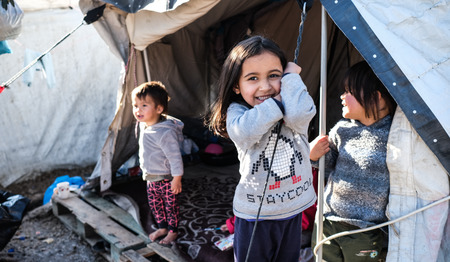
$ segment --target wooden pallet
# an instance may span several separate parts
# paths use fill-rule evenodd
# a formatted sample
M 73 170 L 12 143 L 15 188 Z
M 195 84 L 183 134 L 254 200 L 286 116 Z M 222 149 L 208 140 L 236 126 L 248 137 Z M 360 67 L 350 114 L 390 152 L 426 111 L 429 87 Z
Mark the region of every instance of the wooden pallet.
M 53 214 L 57 217 L 70 229 L 79 235 L 93 247 L 95 244 L 107 242 L 110 247 L 109 253 L 105 251 L 100 253 L 109 261 L 119 262 L 141 262 L 150 261 L 145 258 L 158 254 L 161 257 L 170 262 L 185 262 L 177 251 L 151 242 L 147 235 L 142 228 L 131 215 L 121 208 L 94 193 L 88 192 L 84 192 L 82 196 L 71 193 L 70 197 L 66 199 L 61 199 L 57 197 L 52 197 L 52 206 Z
M 143 259 L 147 256 L 156 254 L 146 246 L 150 241 L 145 232 L 129 213 L 117 206 L 93 193 L 88 192 L 81 197 L 71 193 L 70 197 L 66 199 L 61 199 L 57 197 L 52 197 L 52 207 L 54 215 L 58 217 L 67 227 L 79 235 L 92 246 L 104 242 L 108 243 L 110 248 L 110 252 L 101 252 L 104 257 L 110 261 L 128 261 L 121 256 L 123 252 L 129 250 L 140 250 L 141 253 L 137 252 L 132 261 L 140 261 L 135 259 L 138 257 Z

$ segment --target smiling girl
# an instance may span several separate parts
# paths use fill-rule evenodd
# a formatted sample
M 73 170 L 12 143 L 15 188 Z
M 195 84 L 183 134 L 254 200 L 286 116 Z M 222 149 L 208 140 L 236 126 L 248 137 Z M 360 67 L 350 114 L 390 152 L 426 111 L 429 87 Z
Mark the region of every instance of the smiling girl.
M 210 127 L 215 133 L 232 139 L 238 151 L 241 178 L 236 188 L 233 204 L 233 210 L 236 217 L 234 245 L 235 261 L 244 261 L 249 247 L 252 251 L 248 261 L 298 261 L 300 253 L 301 239 L 301 212 L 315 203 L 316 196 L 312 183 L 312 176 L 307 135 L 309 123 L 316 111 L 313 101 L 299 75 L 301 68 L 294 63 L 288 63 L 281 49 L 271 40 L 258 36 L 254 36 L 239 43 L 232 49 L 223 66 L 219 82 L 219 95 L 212 109 L 210 120 Z M 262 201 L 258 225 L 251 248 L 249 245 L 258 211 Z M 265 185 L 268 176 L 267 192 Z M 269 172 L 272 159 L 273 163 Z M 274 149 L 277 142 L 276 152 Z

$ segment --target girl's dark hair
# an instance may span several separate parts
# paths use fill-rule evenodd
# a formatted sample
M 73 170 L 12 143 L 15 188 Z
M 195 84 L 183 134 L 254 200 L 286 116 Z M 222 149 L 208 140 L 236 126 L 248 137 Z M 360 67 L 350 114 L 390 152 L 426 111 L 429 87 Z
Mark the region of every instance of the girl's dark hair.
M 163 108 L 163 114 L 167 114 L 168 110 L 168 102 L 170 99 L 167 92 L 165 87 L 161 82 L 157 81 L 150 81 L 152 82 L 148 82 L 144 83 L 133 89 L 131 96 L 134 97 L 134 96 L 140 99 L 144 99 L 148 96 L 152 98 L 156 106 L 161 105 Z
M 380 119 L 378 113 L 380 109 L 379 100 L 377 92 L 380 92 L 381 96 L 386 102 L 386 106 L 390 115 L 393 116 L 397 104 L 383 84 L 375 74 L 366 61 L 361 61 L 349 68 L 343 79 L 343 83 L 346 91 L 353 95 L 355 98 L 365 109 L 366 117 L 373 117 L 376 121 Z
M 237 86 L 242 70 L 242 66 L 245 60 L 253 56 L 262 54 L 264 52 L 270 52 L 279 57 L 282 67 L 285 68 L 287 63 L 284 52 L 281 49 L 276 43 L 269 39 L 259 36 L 254 36 L 240 42 L 231 50 L 224 63 L 221 72 L 218 83 L 219 93 L 217 98 L 213 105 L 207 121 L 210 129 L 217 135 L 228 137 L 226 129 L 226 117 L 228 108 L 232 102 L 236 102 L 244 104 L 250 107 L 244 100 L 240 94 L 239 95 L 233 92 L 233 87 Z

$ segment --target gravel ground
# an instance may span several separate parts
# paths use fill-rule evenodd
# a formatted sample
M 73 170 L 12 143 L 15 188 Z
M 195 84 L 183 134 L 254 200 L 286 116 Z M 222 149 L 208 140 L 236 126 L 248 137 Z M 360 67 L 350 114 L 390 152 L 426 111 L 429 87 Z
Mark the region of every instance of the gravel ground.
M 0 261 L 18 261 L 22 262 L 33 261 L 44 261 L 49 262 L 58 261 L 76 261 L 103 262 L 108 261 L 102 256 L 93 250 L 90 245 L 62 224 L 58 218 L 53 215 L 52 211 L 51 204 L 42 205 L 45 190 L 54 182 L 56 178 L 64 175 L 75 176 L 80 176 L 84 179 L 91 174 L 94 166 L 71 169 L 62 169 L 33 175 L 33 180 L 19 182 L 4 188 L 0 187 L 3 190 L 15 194 L 19 194 L 30 199 L 27 211 L 20 226 L 13 237 L 5 247 L 0 252 Z

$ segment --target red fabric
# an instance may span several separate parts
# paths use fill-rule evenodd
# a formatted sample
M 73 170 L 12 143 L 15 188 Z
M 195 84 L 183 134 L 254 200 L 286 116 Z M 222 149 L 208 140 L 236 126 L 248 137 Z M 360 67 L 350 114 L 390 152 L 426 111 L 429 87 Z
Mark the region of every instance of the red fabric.
M 302 223 L 302 230 L 312 230 L 314 225 L 315 214 L 317 209 L 317 201 L 316 203 L 304 211 L 303 210 Z M 317 195 L 317 190 L 318 184 L 317 179 L 318 173 L 318 169 L 313 167 L 312 169 L 313 179 L 313 185 L 316 193 Z
M 234 233 L 234 226 L 235 220 L 235 216 L 233 216 L 226 220 L 226 224 L 229 232 L 232 234 Z

